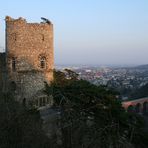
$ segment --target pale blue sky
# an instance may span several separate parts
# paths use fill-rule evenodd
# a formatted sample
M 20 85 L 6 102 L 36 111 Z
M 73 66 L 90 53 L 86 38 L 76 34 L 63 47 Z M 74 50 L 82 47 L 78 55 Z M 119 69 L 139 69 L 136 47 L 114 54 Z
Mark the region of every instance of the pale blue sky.
M 99 65 L 114 64 L 118 65 L 129 64 L 148 64 L 148 0 L 23 0 L 5 0 L 0 2 L 0 48 L 4 46 L 5 38 L 4 40 L 5 28 L 5 24 L 4 19 L 6 15 L 16 18 L 21 16 L 32 22 L 40 22 L 40 17 L 45 17 L 49 19 L 53 22 L 54 26 L 54 32 L 55 40 L 54 38 L 55 54 L 55 64 L 95 64 Z

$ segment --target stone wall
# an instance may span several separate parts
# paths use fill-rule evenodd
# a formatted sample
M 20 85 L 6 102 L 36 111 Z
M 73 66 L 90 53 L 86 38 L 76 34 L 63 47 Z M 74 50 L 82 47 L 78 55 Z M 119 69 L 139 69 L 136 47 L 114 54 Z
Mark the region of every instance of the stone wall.
M 6 58 L 6 54 L 4 53 L 0 53 L 0 91 L 4 91 L 5 86 L 5 82 L 6 78 L 5 79 L 6 75 L 6 62 L 5 64 L 6 60 L 5 62 Z
M 53 51 L 53 27 L 52 23 L 47 22 L 35 23 L 27 23 L 25 19 L 22 18 L 14 19 L 8 16 L 7 16 L 5 20 L 6 20 L 6 61 L 8 73 L 8 86 L 10 90 L 12 89 L 18 99 L 18 100 L 23 101 L 24 98 L 28 101 L 34 99 L 34 96 L 40 92 L 40 96 L 42 94 L 41 92 L 44 88 L 44 82 L 50 83 L 53 79 L 54 58 Z

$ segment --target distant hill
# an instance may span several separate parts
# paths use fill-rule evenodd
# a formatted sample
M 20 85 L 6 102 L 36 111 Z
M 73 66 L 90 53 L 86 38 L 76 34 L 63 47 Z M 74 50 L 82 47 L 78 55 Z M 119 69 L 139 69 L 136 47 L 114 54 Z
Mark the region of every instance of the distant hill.
M 144 69 L 148 69 L 148 64 L 144 65 L 140 65 L 133 68 Z

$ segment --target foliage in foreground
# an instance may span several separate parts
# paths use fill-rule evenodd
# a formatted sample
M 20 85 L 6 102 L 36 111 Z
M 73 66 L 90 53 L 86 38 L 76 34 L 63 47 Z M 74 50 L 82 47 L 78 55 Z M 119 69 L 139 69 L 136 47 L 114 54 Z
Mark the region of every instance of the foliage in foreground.
M 49 95 L 53 94 L 54 101 L 54 105 L 60 108 L 61 112 L 61 122 L 60 120 L 62 136 L 63 137 L 62 142 L 63 143 L 62 148 L 133 148 L 146 148 L 148 145 L 148 133 L 143 130 L 145 130 L 144 121 L 141 116 L 130 113 L 125 112 L 121 105 L 121 103 L 116 97 L 116 93 L 104 87 L 100 87 L 93 85 L 86 81 L 77 79 L 77 74 L 70 70 L 66 70 L 64 73 L 59 71 L 54 71 L 54 80 L 50 87 L 46 84 L 46 93 Z
M 49 147 L 50 145 L 49 140 L 45 135 L 45 134 L 42 130 L 42 122 L 40 118 L 40 116 L 37 110 L 35 109 L 29 109 L 15 101 L 11 94 L 2 94 L 1 92 L 0 97 L 0 148 L 51 148 Z
M 144 122 L 143 118 L 139 116 L 132 113 L 126 113 L 122 107 L 120 101 L 116 99 L 116 93 L 104 87 L 98 87 L 89 83 L 89 82 L 77 79 L 77 74 L 69 70 L 66 70 L 66 74 L 58 71 L 54 73 L 55 77 L 53 82 L 50 87 L 46 84 L 46 93 L 50 95 L 52 94 L 54 99 L 54 106 L 58 107 L 61 112 L 61 116 L 59 124 L 62 135 L 61 138 L 62 142 L 61 146 L 57 145 L 57 148 L 147 148 L 148 144 L 148 133 L 145 129 Z M 45 134 L 42 130 L 42 122 L 39 114 L 36 109 L 29 109 L 15 101 L 11 94 L 4 94 L 0 93 L 0 148 L 53 148 L 53 141 L 49 140 Z

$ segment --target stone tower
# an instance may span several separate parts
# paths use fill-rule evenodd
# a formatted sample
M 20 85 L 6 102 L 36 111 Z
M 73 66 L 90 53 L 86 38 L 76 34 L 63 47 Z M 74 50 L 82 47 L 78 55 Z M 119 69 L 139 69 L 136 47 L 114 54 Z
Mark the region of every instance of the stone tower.
M 8 89 L 14 93 L 18 101 L 25 103 L 32 102 L 39 106 L 43 106 L 51 100 L 47 97 L 43 92 L 46 81 L 49 85 L 53 78 L 54 59 L 53 50 L 53 27 L 52 23 L 48 20 L 44 18 L 42 18 L 44 21 L 40 23 L 27 23 L 25 19 L 23 18 L 14 19 L 6 15 L 5 21 L 6 19 L 6 56 L 7 78 Z

